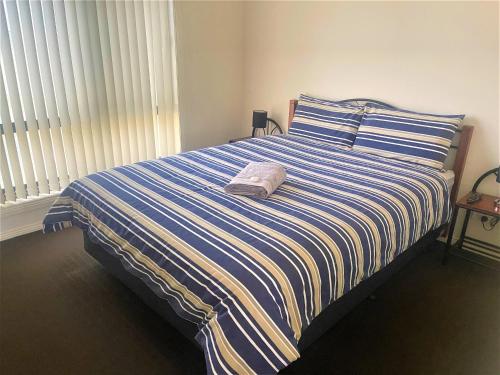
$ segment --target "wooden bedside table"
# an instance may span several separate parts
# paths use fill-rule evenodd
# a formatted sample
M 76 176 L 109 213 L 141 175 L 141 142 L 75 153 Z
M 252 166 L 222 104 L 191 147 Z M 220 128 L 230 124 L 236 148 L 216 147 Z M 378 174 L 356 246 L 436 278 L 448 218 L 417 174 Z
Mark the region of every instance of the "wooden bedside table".
M 461 208 L 466 210 L 465 217 L 460 236 L 454 247 L 461 249 L 463 244 L 471 213 L 472 212 L 476 212 L 493 217 L 500 218 L 500 211 L 496 211 L 494 201 L 500 197 L 491 196 L 483 193 L 479 201 L 472 203 L 467 203 L 467 198 L 469 197 L 470 193 L 458 200 L 455 204 L 454 210 L 451 222 L 444 254 L 442 262 L 445 264 L 450 251 L 453 245 L 451 244 L 459 209 Z
M 247 137 L 238 138 L 234 139 L 230 139 L 229 142 L 230 143 L 234 143 L 236 142 L 245 140 L 253 138 L 251 136 L 247 136 Z

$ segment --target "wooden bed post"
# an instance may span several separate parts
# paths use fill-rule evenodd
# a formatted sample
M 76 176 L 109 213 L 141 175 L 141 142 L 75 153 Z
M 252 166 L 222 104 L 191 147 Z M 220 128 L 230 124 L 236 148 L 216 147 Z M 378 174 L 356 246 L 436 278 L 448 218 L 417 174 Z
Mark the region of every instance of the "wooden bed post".
M 289 106 L 288 125 L 286 130 L 288 130 L 291 126 L 291 124 L 293 120 L 294 115 L 298 102 L 299 101 L 295 99 L 291 99 L 289 102 Z
M 457 200 L 458 192 L 463 174 L 464 169 L 471 140 L 474 128 L 474 127 L 469 125 L 465 125 L 461 128 L 461 132 L 458 147 L 453 166 L 453 169 L 455 176 L 453 187 L 450 196 L 450 201 L 453 207 Z

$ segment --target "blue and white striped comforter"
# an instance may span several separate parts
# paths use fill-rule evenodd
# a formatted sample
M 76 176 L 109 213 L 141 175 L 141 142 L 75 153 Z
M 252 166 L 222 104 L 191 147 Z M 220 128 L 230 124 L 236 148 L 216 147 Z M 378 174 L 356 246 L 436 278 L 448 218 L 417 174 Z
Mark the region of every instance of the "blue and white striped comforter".
M 119 258 L 127 269 L 139 277 L 160 296 L 168 299 L 179 315 L 199 325 L 197 340 L 203 348 L 208 371 L 212 373 L 274 373 L 298 358 L 297 342 L 313 318 L 332 302 L 390 262 L 427 232 L 445 223 L 450 213 L 448 188 L 445 180 L 434 170 L 356 152 L 343 150 L 293 136 L 273 136 L 189 152 L 157 160 L 142 162 L 90 175 L 72 183 L 61 195 L 45 218 L 44 229 L 47 233 L 75 225 L 88 232 L 91 239 Z M 250 161 L 275 161 L 286 167 L 288 176 L 286 181 L 267 201 L 225 194 L 222 187 Z

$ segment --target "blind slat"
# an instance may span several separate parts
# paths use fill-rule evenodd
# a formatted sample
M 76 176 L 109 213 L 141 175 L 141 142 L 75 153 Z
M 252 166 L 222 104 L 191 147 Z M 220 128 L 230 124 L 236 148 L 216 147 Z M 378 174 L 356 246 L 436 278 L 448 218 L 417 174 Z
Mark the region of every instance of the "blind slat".
M 15 201 L 16 197 L 13 186 L 12 181 L 10 174 L 10 169 L 5 150 L 3 139 L 1 136 L 0 141 L 0 171 L 2 179 L 5 192 L 5 200 L 10 201 Z
M 59 177 L 59 183 L 61 188 L 68 184 L 68 169 L 66 163 L 65 154 L 56 103 L 53 84 L 54 79 L 50 70 L 50 64 L 47 47 L 45 31 L 41 6 L 40 1 L 36 0 L 31 2 L 31 12 L 37 52 L 44 96 L 49 118 L 51 119 L 50 124 L 50 133 L 52 137 L 55 159 L 57 167 L 57 173 L 56 178 Z
M 19 4 L 19 17 L 21 28 L 28 71 L 31 90 L 31 94 L 28 100 L 30 104 L 25 103 L 25 111 L 28 112 L 27 107 L 32 111 L 32 120 L 38 123 L 38 132 L 41 140 L 44 162 L 44 168 L 47 174 L 49 183 L 49 191 L 56 191 L 60 189 L 57 169 L 53 152 L 54 148 L 52 142 L 44 98 L 45 96 L 42 87 L 39 65 L 30 8 L 29 2 L 20 1 Z
M 155 158 L 156 153 L 155 150 L 154 123 L 154 115 L 152 102 L 150 78 L 150 73 L 149 69 L 145 19 L 144 6 L 142 2 L 136 2 L 131 3 L 134 5 L 134 12 L 136 21 L 137 51 L 139 69 L 140 73 L 141 93 L 141 99 L 143 107 L 144 125 L 144 130 L 146 158 L 151 159 Z
M 103 1 L 99 1 L 96 5 L 97 20 L 99 31 L 99 36 L 102 55 L 104 82 L 105 88 L 109 122 L 112 142 L 114 165 L 122 165 L 123 161 L 121 144 L 120 125 L 116 105 L 116 94 L 113 80 L 114 76 L 111 50 L 106 7 L 106 3 Z
M 17 84 L 14 64 L 6 18 L 3 6 L 0 6 L 0 31 L 1 45 L 3 76 L 7 80 L 2 85 L 9 100 L 16 129 L 16 135 L 22 164 L 27 187 L 27 191 L 29 195 L 38 195 L 38 190 L 31 157 L 31 153 L 25 127 L 25 123 L 21 105 L 20 96 Z M 7 109 L 3 108 L 2 111 L 8 110 L 8 103 Z
M 6 198 L 3 192 L 3 190 L 0 190 L 0 204 L 4 204 L 6 202 Z
M 136 130 L 137 126 L 136 117 L 137 110 L 134 104 L 134 99 L 132 81 L 132 73 L 131 69 L 128 42 L 129 40 L 127 27 L 125 9 L 125 3 L 121 2 L 114 3 L 116 10 L 116 14 L 118 29 L 118 36 L 120 48 L 120 54 L 123 77 L 123 84 L 125 103 L 126 116 L 128 127 L 128 135 L 130 147 L 130 162 L 136 162 L 139 160 L 138 139 Z
M 134 16 L 134 3 L 130 1 L 124 3 L 127 29 L 128 43 L 128 56 L 130 64 L 130 70 L 132 79 L 133 107 L 137 115 L 135 116 L 135 132 L 138 148 L 138 154 L 139 160 L 144 160 L 147 158 L 146 149 L 145 133 L 144 110 L 142 99 L 142 89 L 138 55 L 137 37 L 136 24 Z
M 142 3 L 144 8 L 143 10 L 144 16 L 145 28 L 144 32 L 146 41 L 147 59 L 149 74 L 148 80 L 149 80 L 150 95 L 152 108 L 152 120 L 154 139 L 155 140 L 154 145 L 155 149 L 154 151 L 155 157 L 160 157 L 160 144 L 161 140 L 159 136 L 157 108 L 156 85 L 155 79 L 154 56 L 153 48 L 154 48 L 152 27 L 151 6 L 152 1 L 147 1 Z
M 113 147 L 111 126 L 112 124 L 109 113 L 108 100 L 105 83 L 106 79 L 105 68 L 105 64 L 109 65 L 109 61 L 105 62 L 104 53 L 109 54 L 109 39 L 108 42 L 108 49 L 106 52 L 100 42 L 104 39 L 104 32 L 100 36 L 98 20 L 97 7 L 94 1 L 86 2 L 88 18 L 88 26 L 90 33 L 91 48 L 93 63 L 95 68 L 97 101 L 101 117 L 101 121 L 104 149 L 104 154 L 106 162 L 106 168 L 110 168 L 118 164 L 115 155 L 116 148 Z M 119 150 L 119 160 L 121 160 L 121 150 Z M 119 139 L 115 143 L 119 142 Z
M 17 70 L 17 82 L 19 90 L 21 103 L 24 110 L 24 116 L 20 113 L 17 114 L 16 126 L 16 130 L 24 126 L 24 118 L 21 123 L 21 116 L 25 118 L 28 128 L 29 145 L 33 156 L 32 161 L 35 167 L 36 179 L 40 193 L 49 194 L 49 188 L 45 167 L 36 117 L 32 100 L 32 95 L 28 75 L 28 70 L 26 60 L 24 53 L 24 44 L 22 39 L 17 7 L 17 2 L 10 1 L 5 3 L 10 25 L 10 35 L 12 39 L 12 45 L 17 47 L 12 49 Z M 9 93 L 15 82 L 7 77 L 7 86 Z M 22 108 L 18 108 L 13 110 L 17 112 Z
M 160 25 L 165 27 L 158 26 L 160 27 L 161 37 L 160 44 L 161 42 L 162 64 L 162 68 L 161 73 L 163 77 L 163 91 L 165 98 L 165 110 L 166 122 L 161 125 L 166 127 L 167 139 L 167 155 L 173 154 L 175 151 L 175 137 L 173 124 L 175 115 L 173 93 L 171 88 L 173 84 L 172 81 L 172 68 L 170 36 L 169 33 L 170 24 L 168 4 L 165 2 L 160 1 L 159 4 Z
M 106 169 L 106 164 L 104 152 L 103 135 L 103 125 L 101 121 L 100 107 L 97 98 L 97 90 L 95 74 L 96 67 L 93 65 L 88 24 L 87 8 L 85 2 L 81 1 L 77 1 L 73 3 L 74 7 L 69 7 L 75 10 L 78 28 L 78 32 L 80 44 L 80 56 L 83 68 L 83 80 L 81 88 L 82 92 L 82 96 L 86 99 L 92 137 L 92 142 L 96 163 L 96 167 L 98 171 Z
M 152 29 L 150 32 L 153 46 L 152 48 L 154 71 L 155 92 L 157 92 L 158 120 L 157 127 L 159 156 L 164 156 L 168 155 L 168 138 L 167 131 L 168 127 L 167 106 L 164 90 L 165 85 L 163 75 L 163 66 L 164 62 L 162 52 L 161 33 L 153 32 L 160 29 L 160 16 L 159 1 L 152 1 L 150 10 L 151 14 L 151 23 Z
M 123 164 L 128 164 L 131 160 L 131 148 L 129 138 L 125 96 L 123 78 L 123 73 L 121 59 L 120 44 L 118 34 L 118 29 L 116 5 L 112 0 L 108 2 L 99 2 L 98 6 L 106 8 L 106 21 L 108 28 L 108 33 L 110 45 L 110 54 L 113 76 L 112 75 L 113 83 L 110 87 L 109 93 L 115 92 L 116 106 L 116 116 L 119 129 L 119 138 L 121 142 L 122 160 Z M 99 23 L 103 23 L 102 16 Z
M 162 34 L 166 34 L 163 41 L 165 45 L 163 54 L 164 58 L 169 62 L 168 72 L 164 70 L 164 74 L 169 75 L 169 86 L 165 88 L 168 93 L 172 107 L 170 117 L 172 122 L 169 126 L 173 134 L 172 145 L 173 143 L 173 148 L 169 150 L 169 154 L 179 153 L 181 149 L 180 140 L 179 105 L 178 100 L 177 74 L 176 57 L 175 53 L 176 49 L 175 38 L 174 13 L 173 8 L 173 1 L 160 1 L 160 14 L 163 19 L 159 30 Z
M 4 132 L 5 142 L 10 164 L 13 178 L 16 189 L 16 196 L 19 198 L 27 198 L 27 193 L 25 187 L 20 163 L 14 133 L 12 127 L 12 121 L 9 110 L 7 99 L 7 94 L 5 90 L 5 86 L 2 72 L 0 72 L 0 114 Z
M 82 55 L 82 49 L 80 45 L 80 37 L 78 27 L 79 27 L 76 14 L 76 7 L 74 2 L 67 1 L 65 2 L 54 2 L 54 8 L 63 7 L 66 17 L 66 24 L 68 32 L 70 54 L 73 71 L 76 95 L 81 123 L 80 121 L 81 132 L 83 137 L 84 153 L 86 159 L 87 169 L 88 173 L 93 173 L 97 171 L 97 167 L 93 141 L 92 128 L 90 116 L 88 99 L 86 89 L 84 69 L 84 63 Z
M 61 128 L 69 177 L 71 181 L 79 177 L 87 174 L 87 169 L 82 136 L 80 126 L 80 120 L 72 69 L 69 53 L 69 44 L 67 36 L 66 21 L 64 15 L 64 10 L 60 4 L 54 8 L 51 1 L 44 1 L 42 4 L 42 13 L 44 21 L 50 65 L 53 77 L 60 77 L 57 79 L 53 80 L 57 109 L 61 125 Z M 81 155 L 77 160 L 76 155 Z

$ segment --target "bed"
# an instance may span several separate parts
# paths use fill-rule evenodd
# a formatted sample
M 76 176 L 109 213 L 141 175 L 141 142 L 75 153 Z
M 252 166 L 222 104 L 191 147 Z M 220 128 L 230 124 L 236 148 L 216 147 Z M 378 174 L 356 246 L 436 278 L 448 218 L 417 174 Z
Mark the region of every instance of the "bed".
M 161 159 L 137 163 L 94 174 L 74 182 L 63 192 L 45 218 L 44 231 L 51 232 L 75 225 L 83 230 L 86 250 L 157 312 L 204 351 L 208 373 L 275 373 L 298 358 L 301 352 L 343 316 L 433 241 L 451 217 L 450 202 L 455 200 L 472 131 L 471 127 L 463 126 L 453 160 L 454 182 L 450 191 L 449 179 L 440 171 L 330 146 L 295 136 L 284 135 L 253 139 L 185 153 Z M 287 181 L 268 199 L 262 200 L 225 194 L 222 187 L 249 161 L 276 161 L 287 168 Z M 298 103 L 290 101 L 291 117 Z

